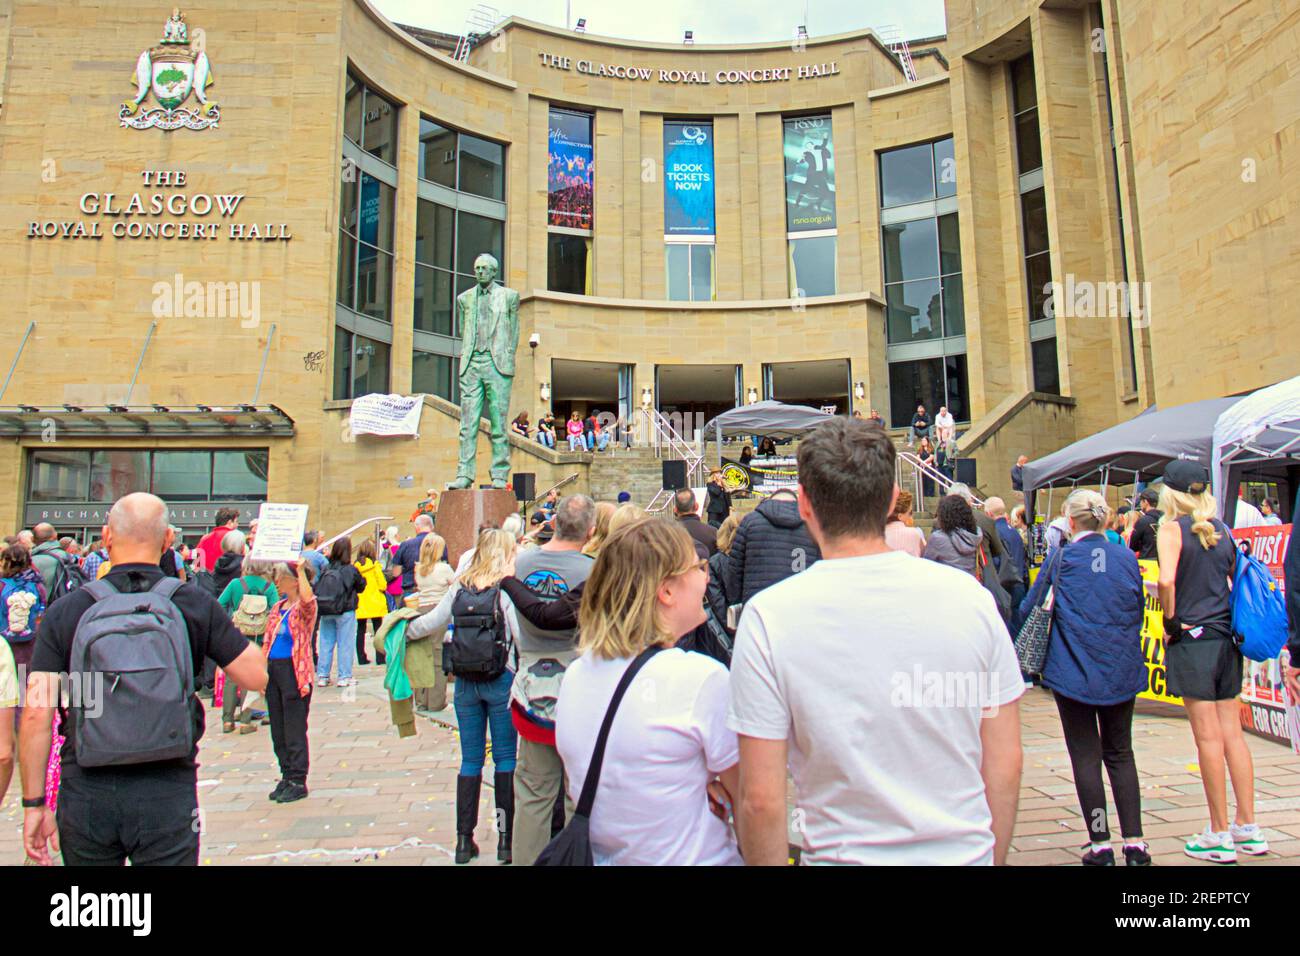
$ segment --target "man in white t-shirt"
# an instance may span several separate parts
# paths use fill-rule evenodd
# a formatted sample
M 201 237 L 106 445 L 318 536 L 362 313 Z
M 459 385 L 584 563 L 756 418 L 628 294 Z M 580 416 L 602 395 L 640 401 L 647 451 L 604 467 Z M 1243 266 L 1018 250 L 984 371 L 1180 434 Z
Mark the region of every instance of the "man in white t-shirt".
M 801 838 L 805 863 L 888 864 L 999 864 L 1005 861 L 1015 819 L 1022 764 L 1018 704 L 1024 688 L 1012 642 L 989 593 L 969 574 L 890 550 L 882 535 L 896 495 L 894 445 L 880 430 L 850 419 L 834 419 L 805 437 L 798 450 L 799 511 L 822 551 L 822 561 L 751 598 L 741 618 L 732 665 L 728 725 L 739 735 L 741 776 L 737 826 L 747 864 L 784 864 L 788 858 L 787 821 Z M 787 762 L 796 787 L 797 802 L 791 816 L 786 805 Z M 939 615 L 922 614 L 938 594 L 944 597 Z
M 1266 522 L 1264 516 L 1260 510 L 1243 497 L 1239 495 L 1237 503 L 1234 525 L 1236 529 L 1264 526 Z

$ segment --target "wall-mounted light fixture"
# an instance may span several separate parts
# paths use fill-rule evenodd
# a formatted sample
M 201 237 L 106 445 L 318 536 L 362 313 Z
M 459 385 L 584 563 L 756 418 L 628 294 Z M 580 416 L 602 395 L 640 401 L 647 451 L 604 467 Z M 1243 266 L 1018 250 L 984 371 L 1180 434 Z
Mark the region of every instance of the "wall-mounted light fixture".
M 758 400 L 758 389 L 752 386 L 747 389 L 747 403 L 752 404 L 756 403 Z
M 586 29 L 586 18 L 579 18 L 577 21 L 576 32 L 583 33 Z
M 683 43 L 689 45 L 694 44 L 693 34 L 693 30 L 684 30 L 684 36 Z
M 653 391 L 651 387 L 647 386 L 642 388 L 641 393 L 641 402 L 643 407 L 648 408 L 653 404 Z
M 551 388 L 549 382 L 541 382 L 539 392 L 540 398 L 543 403 L 549 402 L 551 394 Z
M 864 399 L 866 394 L 864 382 L 858 382 L 854 384 L 853 390 L 855 399 L 860 400 Z

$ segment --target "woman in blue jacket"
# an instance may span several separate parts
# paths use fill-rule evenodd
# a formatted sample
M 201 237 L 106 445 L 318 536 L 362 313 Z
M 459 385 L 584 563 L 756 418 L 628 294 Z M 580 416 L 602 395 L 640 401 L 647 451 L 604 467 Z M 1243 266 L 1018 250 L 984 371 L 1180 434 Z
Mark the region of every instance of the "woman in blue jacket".
M 1147 688 L 1147 672 L 1139 641 L 1146 598 L 1136 556 L 1124 546 L 1111 543 L 1104 535 L 1109 509 L 1098 493 L 1079 489 L 1070 495 L 1063 511 L 1070 525 L 1070 541 L 1049 560 L 1020 607 L 1022 620 L 1051 586 L 1054 606 L 1050 641 L 1042 681 L 1054 693 L 1073 770 L 1075 784 L 1091 843 L 1081 861 L 1086 865 L 1115 865 L 1101 767 L 1105 764 L 1117 804 L 1127 865 L 1150 865 L 1150 855 L 1142 836 L 1140 790 L 1130 735 L 1135 696 Z

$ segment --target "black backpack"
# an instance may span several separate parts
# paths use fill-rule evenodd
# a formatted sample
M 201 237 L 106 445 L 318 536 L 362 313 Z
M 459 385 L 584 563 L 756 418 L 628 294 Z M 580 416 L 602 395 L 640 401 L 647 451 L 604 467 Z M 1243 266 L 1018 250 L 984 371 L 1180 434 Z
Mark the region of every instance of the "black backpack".
M 47 598 L 47 607 L 52 604 L 60 597 L 78 590 L 87 583 L 87 579 L 76 559 L 61 550 L 45 552 L 56 561 Z
M 351 592 L 344 577 L 343 568 L 331 565 L 324 569 L 317 578 L 313 591 L 316 598 L 319 616 L 330 616 L 346 614 L 349 609 L 347 605 Z
M 495 586 L 480 590 L 462 586 L 453 599 L 452 612 L 453 622 L 452 639 L 445 647 L 448 668 L 455 677 L 475 681 L 492 681 L 506 671 L 509 649 L 509 639 L 499 605 L 500 586 Z

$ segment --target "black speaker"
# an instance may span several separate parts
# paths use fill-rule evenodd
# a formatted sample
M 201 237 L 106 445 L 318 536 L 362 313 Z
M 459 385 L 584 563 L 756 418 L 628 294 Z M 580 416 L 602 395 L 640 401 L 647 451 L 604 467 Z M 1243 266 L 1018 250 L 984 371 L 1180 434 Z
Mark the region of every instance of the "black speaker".
M 514 494 L 520 502 L 532 501 L 536 495 L 536 477 L 534 473 L 523 473 L 515 472 L 512 476 Z
M 667 490 L 676 491 L 687 487 L 687 477 L 686 462 L 681 460 L 662 460 L 662 487 Z
M 960 458 L 954 459 L 955 473 L 955 480 L 973 487 L 977 485 L 977 475 L 976 460 L 973 458 Z

